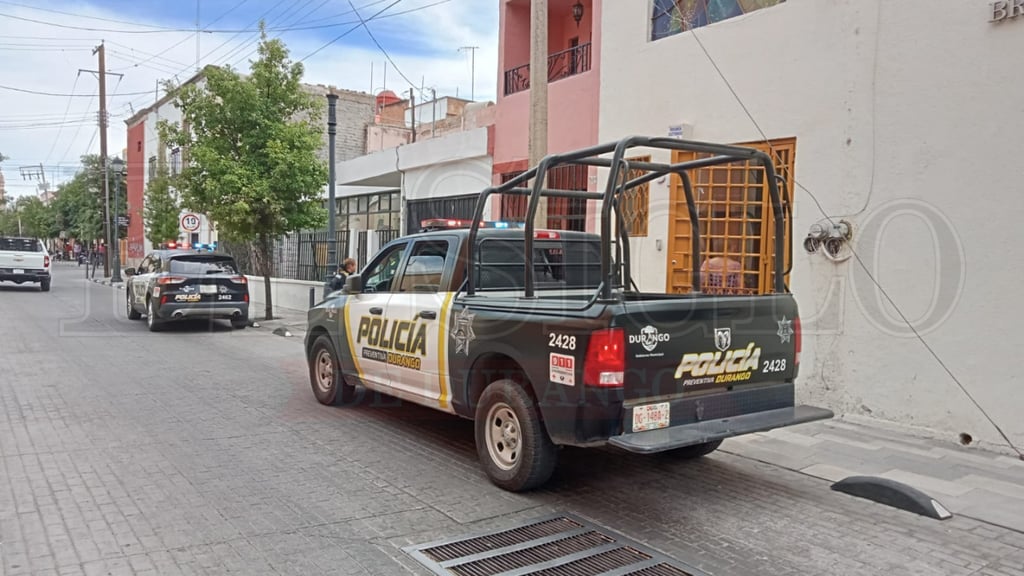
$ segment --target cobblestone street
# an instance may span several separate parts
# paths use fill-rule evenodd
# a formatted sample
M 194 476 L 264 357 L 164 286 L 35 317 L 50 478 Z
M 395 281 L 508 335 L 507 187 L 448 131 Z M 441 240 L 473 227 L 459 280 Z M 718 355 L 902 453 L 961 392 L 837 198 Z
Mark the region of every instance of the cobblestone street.
M 1024 576 L 1024 534 L 963 516 L 940 522 L 834 492 L 826 480 L 731 453 L 728 440 L 722 450 L 696 463 L 627 455 L 607 450 L 564 450 L 557 474 L 545 490 L 515 496 L 491 485 L 477 465 L 471 423 L 381 397 L 347 409 L 320 406 L 310 392 L 300 338 L 282 338 L 261 327 L 234 331 L 227 325 L 183 324 L 159 333 L 147 333 L 144 322 L 125 319 L 123 291 L 87 281 L 82 268 L 58 264 L 51 293 L 41 293 L 36 286 L 0 285 L 0 311 L 5 337 L 0 359 L 0 548 L 4 574 L 429 574 L 400 549 L 404 546 L 506 526 L 555 512 L 583 516 L 714 575 L 793 574 L 864 575 L 890 574 Z

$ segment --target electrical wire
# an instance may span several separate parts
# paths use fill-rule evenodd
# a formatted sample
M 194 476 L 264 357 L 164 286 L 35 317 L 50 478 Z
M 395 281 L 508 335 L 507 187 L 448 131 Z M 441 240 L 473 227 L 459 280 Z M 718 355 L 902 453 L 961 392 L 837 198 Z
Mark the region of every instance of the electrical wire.
M 311 15 L 319 10 L 331 0 L 322 0 L 320 4 L 308 11 L 291 22 L 288 25 L 294 24 L 302 19 Z M 237 66 L 239 63 L 248 59 L 253 55 L 257 53 L 259 49 L 259 45 L 258 42 L 255 48 L 254 48 L 243 57 L 235 61 L 234 66 Z M 283 33 L 278 33 L 273 37 L 280 39 Z M 311 2 L 307 2 L 304 6 L 309 4 Z
M 323 50 L 353 32 L 361 26 L 365 26 L 366 23 L 375 19 L 381 14 L 402 1 L 403 0 L 393 0 L 390 4 L 376 13 L 368 19 L 364 21 L 360 16 L 360 22 L 354 26 L 328 42 L 318 48 L 298 61 L 298 62 L 302 62 Z
M 360 20 L 361 24 L 371 39 L 384 55 L 388 62 L 390 62 L 397 73 L 408 83 L 410 87 L 415 87 L 415 83 L 408 78 L 400 69 L 388 53 L 372 33 L 367 24 L 362 18 L 352 2 L 352 0 L 348 0 L 349 4 L 352 8 L 356 15 Z M 425 99 L 421 89 L 420 94 L 421 99 Z
M 85 94 L 65 94 L 36 91 L 0 85 L 0 89 L 36 95 L 58 97 L 85 97 Z M 150 92 L 132 92 L 122 94 L 118 96 L 126 96 L 146 94 L 150 94 Z M 110 98 L 114 98 L 113 94 Z
M 63 126 L 61 126 L 44 161 L 44 164 L 49 161 L 50 157 L 51 156 L 63 130 Z M 64 117 L 61 122 L 66 121 L 73 99 L 69 97 L 64 113 Z M 77 73 L 71 90 L 71 94 L 74 94 L 78 82 L 81 76 L 81 73 Z
M 1017 453 L 1020 459 L 1024 461 L 1024 452 L 1015 445 L 1003 430 L 980 404 L 970 393 L 961 381 L 920 333 L 872 273 L 852 246 L 847 245 L 848 249 L 863 270 L 865 274 L 878 289 L 887 302 L 891 305 L 901 319 L 942 369 L 981 413 L 1011 449 Z M 774 150 L 766 134 L 737 93 L 729 81 L 696 33 L 694 28 L 690 32 L 726 86 L 771 150 L 774 158 Z M 791 181 L 809 196 L 822 214 L 832 225 L 836 224 L 817 198 L 809 189 L 804 186 L 791 174 Z

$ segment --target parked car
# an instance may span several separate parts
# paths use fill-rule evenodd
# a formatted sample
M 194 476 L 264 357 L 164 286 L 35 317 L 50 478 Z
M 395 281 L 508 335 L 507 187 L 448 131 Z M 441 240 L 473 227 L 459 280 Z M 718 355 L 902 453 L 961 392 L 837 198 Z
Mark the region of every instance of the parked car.
M 128 268 L 124 271 L 126 278 L 126 308 L 129 319 L 138 320 L 145 314 L 149 331 L 158 331 L 168 322 L 197 318 L 230 320 L 233 328 L 242 329 L 248 325 L 249 298 L 247 277 L 239 272 L 236 262 L 230 255 L 207 251 L 180 249 L 154 250 L 147 255 L 137 268 Z
M 27 282 L 38 283 L 43 292 L 49 291 L 51 286 L 51 258 L 43 243 L 38 238 L 16 237 L 0 237 L 0 281 L 9 281 L 20 285 Z
M 795 404 L 795 385 L 802 348 L 798 304 L 784 282 L 783 258 L 774 258 L 774 289 L 769 293 L 737 296 L 706 293 L 672 294 L 640 291 L 631 278 L 628 236 L 618 226 L 614 245 L 610 222 L 620 222 L 619 201 L 624 189 L 692 168 L 742 161 L 762 163 L 775 207 L 780 201 L 770 157 L 756 150 L 672 139 L 639 138 L 547 159 L 550 163 L 479 195 L 476 217 L 468 222 L 441 220 L 421 223 L 426 231 L 387 243 L 360 273 L 348 277 L 346 286 L 309 310 L 306 352 L 312 389 L 317 401 L 333 406 L 353 400 L 357 385 L 475 421 L 475 438 L 480 462 L 493 483 L 510 491 L 526 490 L 545 483 L 555 468 L 559 446 L 613 446 L 636 453 L 672 452 L 686 459 L 714 452 L 725 438 L 833 417 L 827 409 Z M 482 223 L 484 207 L 491 194 L 530 195 L 530 215 L 541 198 L 554 197 L 603 200 L 601 234 L 556 230 L 536 230 L 529 220 L 521 230 L 506 223 Z M 573 163 L 614 167 L 605 192 L 551 191 L 517 188 L 523 180 L 544 181 L 546 169 Z M 682 164 L 630 163 L 648 175 L 617 185 L 627 149 L 635 146 L 704 152 L 717 156 Z M 775 230 L 786 229 L 782 207 L 763 216 L 774 219 Z M 691 215 L 697 213 L 689 180 L 683 180 Z M 693 262 L 700 262 L 700 229 L 695 226 Z M 698 266 L 693 285 L 700 286 Z M 773 247 L 781 254 L 782 239 Z

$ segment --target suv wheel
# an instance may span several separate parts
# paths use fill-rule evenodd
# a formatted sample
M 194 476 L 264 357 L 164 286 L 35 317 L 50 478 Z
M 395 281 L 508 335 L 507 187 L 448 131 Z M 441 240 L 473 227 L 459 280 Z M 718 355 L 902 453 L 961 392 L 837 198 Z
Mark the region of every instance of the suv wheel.
M 159 331 L 162 327 L 162 323 L 156 316 L 153 305 L 152 298 L 147 298 L 147 326 L 149 331 L 154 332 Z
M 478 404 L 475 416 L 475 437 L 478 455 L 485 472 L 494 484 L 506 490 L 517 492 L 533 489 L 548 481 L 557 464 L 557 449 L 546 432 L 534 399 L 521 385 L 512 380 L 505 379 L 494 382 L 485 389 Z
M 141 318 L 141 313 L 135 310 L 132 304 L 131 298 L 129 290 L 126 290 L 126 312 L 128 319 L 133 320 L 137 320 Z

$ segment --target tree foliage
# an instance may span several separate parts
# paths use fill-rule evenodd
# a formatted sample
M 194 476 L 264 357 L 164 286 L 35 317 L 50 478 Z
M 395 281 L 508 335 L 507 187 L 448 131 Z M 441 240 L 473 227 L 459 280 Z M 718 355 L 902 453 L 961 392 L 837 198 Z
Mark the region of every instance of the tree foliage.
M 170 177 L 166 167 L 161 165 L 156 176 L 149 181 L 145 192 L 144 217 L 147 232 L 146 236 L 154 246 L 158 245 L 169 240 L 177 240 L 179 233 L 179 221 L 180 207 L 170 184 Z
M 57 229 L 66 231 L 69 235 L 84 241 L 99 239 L 103 234 L 104 208 L 102 164 L 98 155 L 86 155 L 81 158 L 83 168 L 69 181 L 59 186 L 56 198 L 50 205 Z
M 192 84 L 177 88 L 176 105 L 181 110 L 183 126 L 162 121 L 159 126 L 160 138 L 170 146 L 178 146 L 187 151 L 187 163 L 172 183 L 181 193 L 184 206 L 207 213 L 217 224 L 218 233 L 228 240 L 255 242 L 257 272 L 264 277 L 267 318 L 272 317 L 270 278 L 272 272 L 272 244 L 275 238 L 290 232 L 323 225 L 327 216 L 319 201 L 327 178 L 327 167 L 317 154 L 323 139 L 318 117 L 323 108 L 301 85 L 303 65 L 290 61 L 285 45 L 279 39 L 268 39 L 263 22 L 257 60 L 252 62 L 249 75 L 243 76 L 229 68 L 207 67 L 204 87 Z

